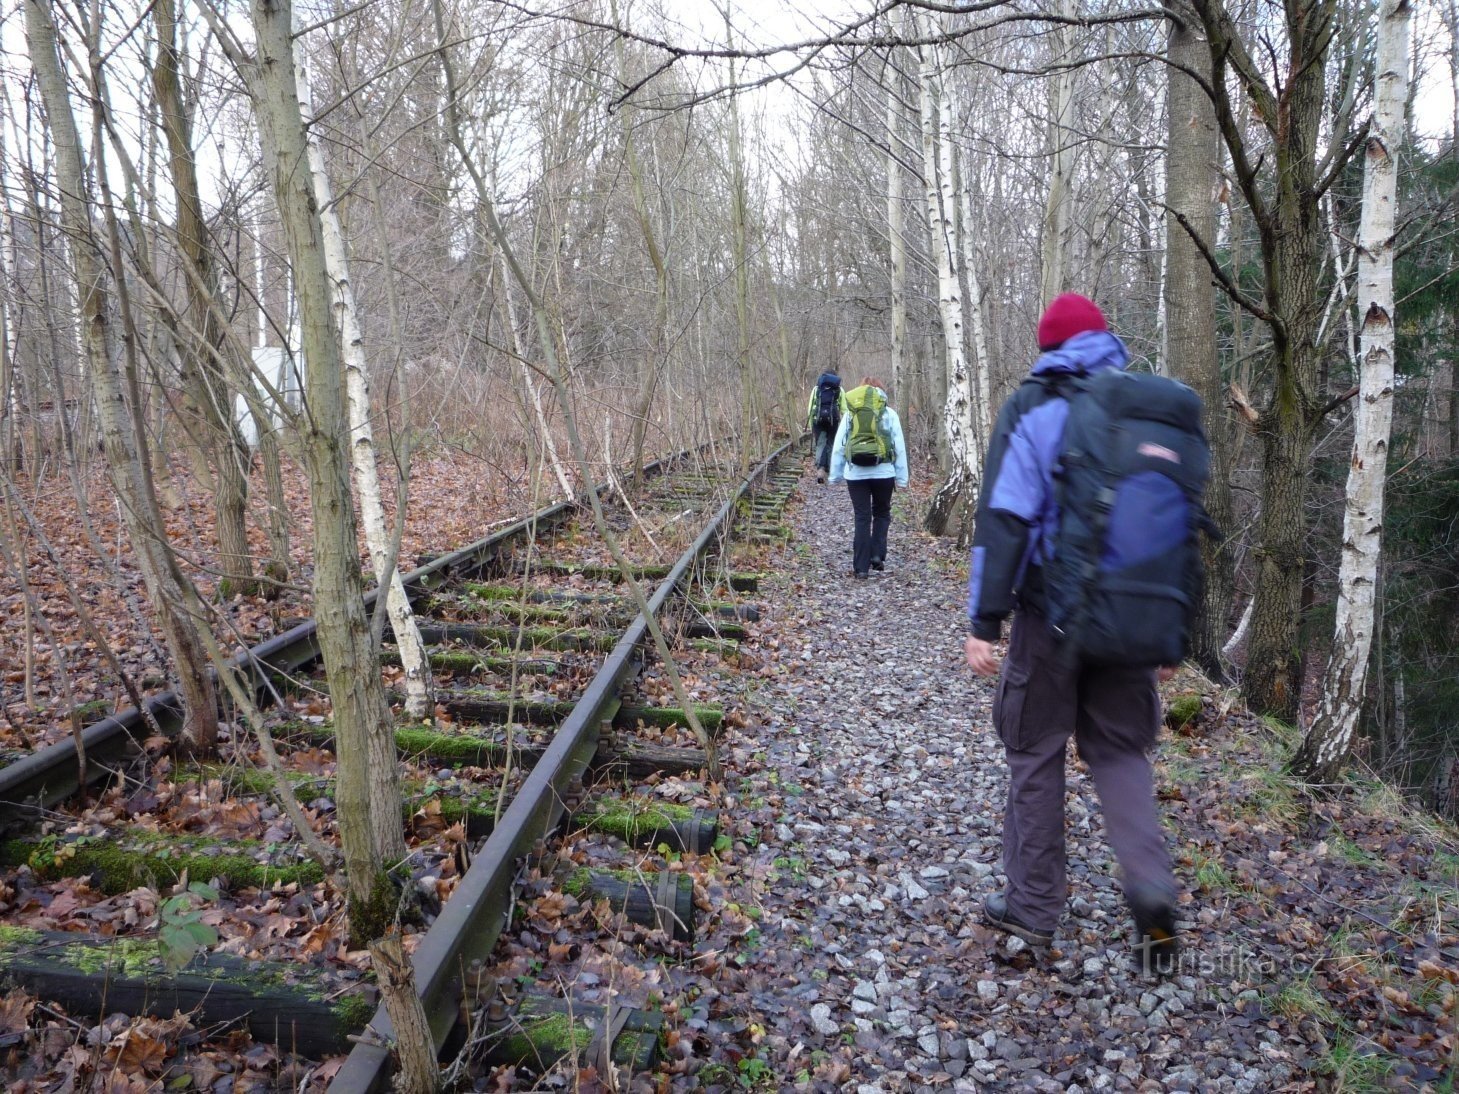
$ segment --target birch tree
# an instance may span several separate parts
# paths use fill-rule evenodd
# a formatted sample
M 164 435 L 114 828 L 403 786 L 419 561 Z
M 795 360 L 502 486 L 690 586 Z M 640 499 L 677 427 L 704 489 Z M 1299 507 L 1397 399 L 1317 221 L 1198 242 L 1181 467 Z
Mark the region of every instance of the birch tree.
M 947 385 L 943 419 L 948 464 L 945 477 L 930 503 L 924 525 L 933 535 L 945 535 L 954 530 L 960 539 L 966 536 L 978 484 L 980 456 L 975 449 L 972 431 L 973 392 L 964 346 L 962 296 L 954 262 L 957 251 L 953 150 L 950 131 L 951 101 L 942 91 L 940 50 L 934 45 L 919 46 L 920 74 L 919 96 L 922 132 L 924 184 L 929 230 L 937 270 L 939 307 L 942 320 Z
M 1409 76 L 1409 32 L 1411 12 L 1408 0 L 1383 0 L 1378 9 L 1374 111 L 1367 138 L 1358 257 L 1356 305 L 1360 327 L 1360 384 L 1355 414 L 1356 428 L 1347 484 L 1334 640 L 1317 712 L 1293 763 L 1293 771 L 1307 779 L 1331 781 L 1348 755 L 1362 710 L 1374 631 L 1375 595 L 1382 545 L 1384 494 L 1393 409 L 1395 314 L 1393 269 L 1397 192 L 1397 156 L 1404 139 Z
M 406 692 L 405 715 L 414 721 L 428 717 L 433 707 L 429 661 L 397 563 L 397 545 L 386 522 L 378 475 L 376 450 L 373 434 L 365 343 L 345 242 L 318 134 L 311 128 L 312 98 L 300 50 L 296 45 L 295 56 L 297 87 L 308 151 L 308 164 L 321 227 L 324 263 L 333 291 L 334 309 L 345 375 L 350 433 L 350 456 L 360 501 L 360 514 L 378 588 L 386 594 L 386 607 L 403 668 Z M 403 492 L 398 504 L 405 506 Z
M 891 328 L 891 382 L 894 391 L 904 395 L 902 382 L 905 370 L 907 311 L 906 301 L 907 279 L 904 213 L 904 186 L 905 172 L 902 164 L 903 128 L 902 96 L 905 82 L 894 50 L 887 66 L 886 115 L 887 145 L 887 216 L 889 245 Z

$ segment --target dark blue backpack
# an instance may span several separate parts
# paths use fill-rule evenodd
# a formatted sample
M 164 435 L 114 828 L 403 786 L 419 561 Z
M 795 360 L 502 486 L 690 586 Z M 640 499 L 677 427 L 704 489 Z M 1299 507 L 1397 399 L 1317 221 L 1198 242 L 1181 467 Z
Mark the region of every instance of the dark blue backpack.
M 1067 657 L 1080 664 L 1143 667 L 1179 664 L 1189 652 L 1191 626 L 1201 600 L 1203 576 L 1199 533 L 1218 534 L 1201 502 L 1210 471 L 1210 449 L 1202 428 L 1202 401 L 1190 387 L 1165 377 L 1110 369 L 1088 376 L 1035 377 L 1070 403 L 1054 479 L 1059 516 L 1052 557 L 1044 566 L 1049 618 Z
M 820 379 L 817 390 L 817 410 L 815 422 L 817 427 L 826 430 L 835 430 L 839 423 L 840 413 L 839 406 L 841 391 L 839 377 L 832 373 L 824 373 Z

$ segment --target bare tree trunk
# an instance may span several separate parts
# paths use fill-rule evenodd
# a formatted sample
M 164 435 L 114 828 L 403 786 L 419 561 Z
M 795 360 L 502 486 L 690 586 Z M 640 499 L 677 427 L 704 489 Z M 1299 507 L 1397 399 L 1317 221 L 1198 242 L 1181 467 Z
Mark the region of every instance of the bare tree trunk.
M 1316 341 L 1324 308 L 1322 252 L 1324 237 L 1319 199 L 1325 180 L 1342 167 L 1342 148 L 1332 149 L 1331 162 L 1319 166 L 1318 147 L 1326 95 L 1326 64 L 1336 16 L 1336 0 L 1287 0 L 1288 78 L 1276 88 L 1269 85 L 1266 71 L 1241 38 L 1242 29 L 1219 0 L 1191 0 L 1206 33 L 1218 119 L 1232 161 L 1231 170 L 1260 233 L 1264 284 L 1259 302 L 1216 270 L 1230 296 L 1270 326 L 1272 397 L 1255 424 L 1262 444 L 1261 510 L 1256 551 L 1255 604 L 1243 686 L 1244 697 L 1253 710 L 1297 724 L 1303 688 L 1299 632 L 1304 574 L 1308 571 L 1305 500 L 1313 443 L 1326 409 L 1322 364 L 1326 350 Z M 1260 137 L 1272 145 L 1257 153 L 1249 145 L 1227 90 L 1233 68 L 1262 126 Z
M 176 233 L 180 255 L 192 268 L 186 279 L 188 302 L 185 318 L 192 332 L 178 331 L 182 374 L 191 414 L 199 424 L 203 450 L 216 475 L 215 508 L 219 544 L 220 594 L 225 600 L 237 593 L 253 592 L 252 559 L 246 532 L 249 452 L 233 420 L 233 400 L 227 380 L 229 370 L 224 367 L 225 337 L 213 304 L 216 282 L 212 243 L 203 215 L 192 142 L 191 121 L 181 90 L 175 0 L 157 0 L 152 9 L 159 42 L 152 80 L 169 154 L 169 165 L 177 204 Z
M 1063 23 L 1055 32 L 1059 51 L 1058 62 L 1067 65 L 1053 77 L 1051 96 L 1051 115 L 1047 133 L 1050 158 L 1049 180 L 1042 234 L 1041 294 L 1044 304 L 1070 288 L 1069 262 L 1073 196 L 1072 184 L 1075 167 L 1075 149 L 1072 127 L 1076 70 L 1070 63 L 1073 59 L 1073 28 Z M 1060 0 L 1060 15 L 1072 21 L 1078 14 L 1076 0 Z
M 309 128 L 312 112 L 309 87 L 302 62 L 296 51 L 298 93 L 308 150 L 308 164 L 322 233 L 323 259 L 332 288 L 347 390 L 351 459 L 360 501 L 361 518 L 377 584 L 386 596 L 386 607 L 403 668 L 406 692 L 405 715 L 416 722 L 429 716 L 433 708 L 429 662 L 397 563 L 397 547 L 386 521 L 380 489 L 372 425 L 367 362 L 358 306 L 350 273 L 348 256 L 322 150 Z
M 88 188 L 81 145 L 58 53 L 55 27 L 44 0 L 27 0 L 25 11 L 30 53 L 55 146 L 57 178 L 62 197 L 62 216 L 77 282 L 88 372 L 102 428 L 102 440 L 114 489 L 122 500 L 123 515 L 136 559 L 174 662 L 185 709 L 184 738 L 195 750 L 210 751 L 216 744 L 218 713 L 216 695 L 190 606 L 197 600 L 175 563 L 138 448 L 133 419 L 120 380 L 105 267 L 99 260 L 88 204 Z
M 729 101 L 729 126 L 728 139 L 730 159 L 732 258 L 734 264 L 737 347 L 736 357 L 740 382 L 740 471 L 742 477 L 749 472 L 753 447 L 752 438 L 759 422 L 757 386 L 751 372 L 748 266 L 748 197 L 742 152 L 738 98 L 732 94 Z M 726 5 L 724 12 L 728 42 L 733 46 L 733 31 L 729 16 L 730 8 Z M 735 65 L 730 60 L 730 84 L 735 81 Z
M 1205 43 L 1198 36 L 1194 13 L 1183 4 L 1169 26 L 1168 55 L 1167 238 L 1164 292 L 1166 372 L 1188 383 L 1203 399 L 1206 431 L 1212 452 L 1211 476 L 1204 503 L 1217 526 L 1229 530 L 1233 512 L 1230 485 L 1232 463 L 1215 314 L 1216 296 L 1209 268 L 1196 241 L 1214 247 L 1218 225 L 1219 133 L 1210 99 L 1187 71 L 1210 75 L 1210 61 Z M 1207 675 L 1218 681 L 1226 678 L 1221 653 L 1234 594 L 1234 572 L 1230 541 L 1220 543 L 1201 537 L 1206 577 L 1202 606 L 1193 638 L 1193 655 Z
M 302 455 L 309 476 L 314 533 L 314 610 L 332 703 L 338 760 L 336 795 L 342 848 L 349 885 L 351 934 L 357 945 L 380 936 L 395 916 L 395 894 L 387 869 L 405 856 L 393 719 L 388 707 L 363 602 L 350 483 L 347 423 L 340 348 L 332 317 L 333 299 L 294 73 L 291 5 L 285 0 L 253 0 L 252 15 L 258 51 L 256 66 L 248 66 L 266 167 L 270 175 L 290 256 L 302 323 L 306 407 L 302 422 Z
M 1362 362 L 1355 434 L 1347 486 L 1334 640 L 1317 712 L 1293 763 L 1293 770 L 1304 778 L 1331 782 L 1348 756 L 1363 707 L 1374 631 L 1375 593 L 1381 553 L 1386 470 L 1393 411 L 1395 322 L 1393 267 L 1397 188 L 1397 153 L 1404 140 L 1409 67 L 1410 0 L 1383 0 L 1378 13 L 1374 111 L 1366 142 L 1366 163 L 1358 253 L 1357 309 L 1360 316 Z
M 631 427 L 631 444 L 633 468 L 633 493 L 637 496 L 642 484 L 642 470 L 646 434 L 655 396 L 669 357 L 669 282 L 667 265 L 652 222 L 644 185 L 642 168 L 633 139 L 633 106 L 625 102 L 619 109 L 625 157 L 635 212 L 647 256 L 654 271 L 655 285 L 654 318 L 649 341 L 648 360 L 642 374 L 642 382 Z M 615 41 L 620 80 L 627 86 L 629 77 L 624 38 L 620 36 Z M 616 25 L 619 15 L 616 0 L 610 0 L 611 17 Z

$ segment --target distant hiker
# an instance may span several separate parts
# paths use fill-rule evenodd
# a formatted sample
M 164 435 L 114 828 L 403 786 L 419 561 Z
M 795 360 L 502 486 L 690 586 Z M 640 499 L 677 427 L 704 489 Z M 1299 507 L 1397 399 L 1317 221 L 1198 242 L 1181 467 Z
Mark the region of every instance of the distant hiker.
M 888 406 L 888 395 L 879 379 L 864 376 L 860 386 L 843 394 L 844 413 L 831 447 L 830 482 L 835 483 L 845 478 L 854 513 L 853 574 L 855 578 L 868 579 L 870 569 L 884 570 L 894 486 L 908 487 L 908 459 L 898 414 Z
M 1191 390 L 1162 377 L 1123 373 L 1129 353 L 1092 300 L 1070 292 L 1052 300 L 1037 326 L 1040 355 L 1022 386 L 1003 405 L 989 445 L 971 555 L 966 661 L 975 672 L 989 677 L 1000 671 L 995 649 L 1003 618 L 1017 607 L 993 705 L 993 720 L 1006 754 L 1010 781 L 1003 830 L 1004 892 L 984 899 L 983 918 L 988 925 L 1040 945 L 1051 941 L 1068 895 L 1065 853 L 1065 751 L 1071 735 L 1095 782 L 1147 969 L 1170 971 L 1177 953 L 1174 875 L 1155 807 L 1150 758 L 1161 720 L 1156 678 L 1166 678 L 1185 653 L 1180 598 L 1196 598 L 1189 584 L 1199 579 L 1196 533 L 1206 519 L 1198 501 L 1209 463 L 1196 398 Z M 1130 575 L 1123 583 L 1106 575 L 1112 556 L 1124 552 Z M 1080 582 L 1100 594 L 1067 604 Z M 1092 438 L 1090 452 L 1075 443 Z M 1128 476 L 1111 483 L 1116 468 Z
M 817 482 L 824 483 L 829 470 L 831 443 L 843 413 L 843 394 L 839 377 L 835 372 L 826 371 L 819 376 L 810 398 L 807 414 L 807 428 L 812 431 L 816 466 L 818 470 Z

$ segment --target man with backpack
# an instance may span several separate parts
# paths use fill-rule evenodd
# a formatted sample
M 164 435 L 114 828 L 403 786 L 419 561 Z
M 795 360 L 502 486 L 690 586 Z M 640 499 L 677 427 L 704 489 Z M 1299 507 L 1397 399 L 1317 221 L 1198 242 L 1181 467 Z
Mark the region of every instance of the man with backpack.
M 845 477 L 854 515 L 853 554 L 853 577 L 867 580 L 870 570 L 883 571 L 887 552 L 894 485 L 906 488 L 909 480 L 908 457 L 899 418 L 889 405 L 887 393 L 879 380 L 867 375 L 858 387 L 843 394 L 844 414 L 831 447 L 830 483 L 836 483 Z
M 843 412 L 843 395 L 839 377 L 835 372 L 827 371 L 820 375 L 810 397 L 807 414 L 807 428 L 812 431 L 816 466 L 818 470 L 817 481 L 824 484 L 830 465 L 831 442 L 836 433 Z
M 1198 534 L 1210 524 L 1199 502 L 1210 464 L 1196 395 L 1167 378 L 1123 372 L 1129 353 L 1093 301 L 1072 292 L 1052 300 L 1038 324 L 1039 359 L 1000 412 L 990 443 L 976 519 L 969 580 L 967 664 L 981 676 L 1000 673 L 995 647 L 1004 617 L 1017 608 L 994 700 L 993 720 L 1006 753 L 1010 782 L 1002 835 L 1006 890 L 983 901 L 983 921 L 1038 946 L 1050 943 L 1068 897 L 1065 857 L 1065 751 L 1071 736 L 1093 776 L 1137 931 L 1137 949 L 1148 971 L 1169 972 L 1177 956 L 1175 879 L 1156 811 L 1150 758 L 1160 722 L 1157 674 L 1164 680 L 1185 655 L 1190 608 L 1200 600 Z

